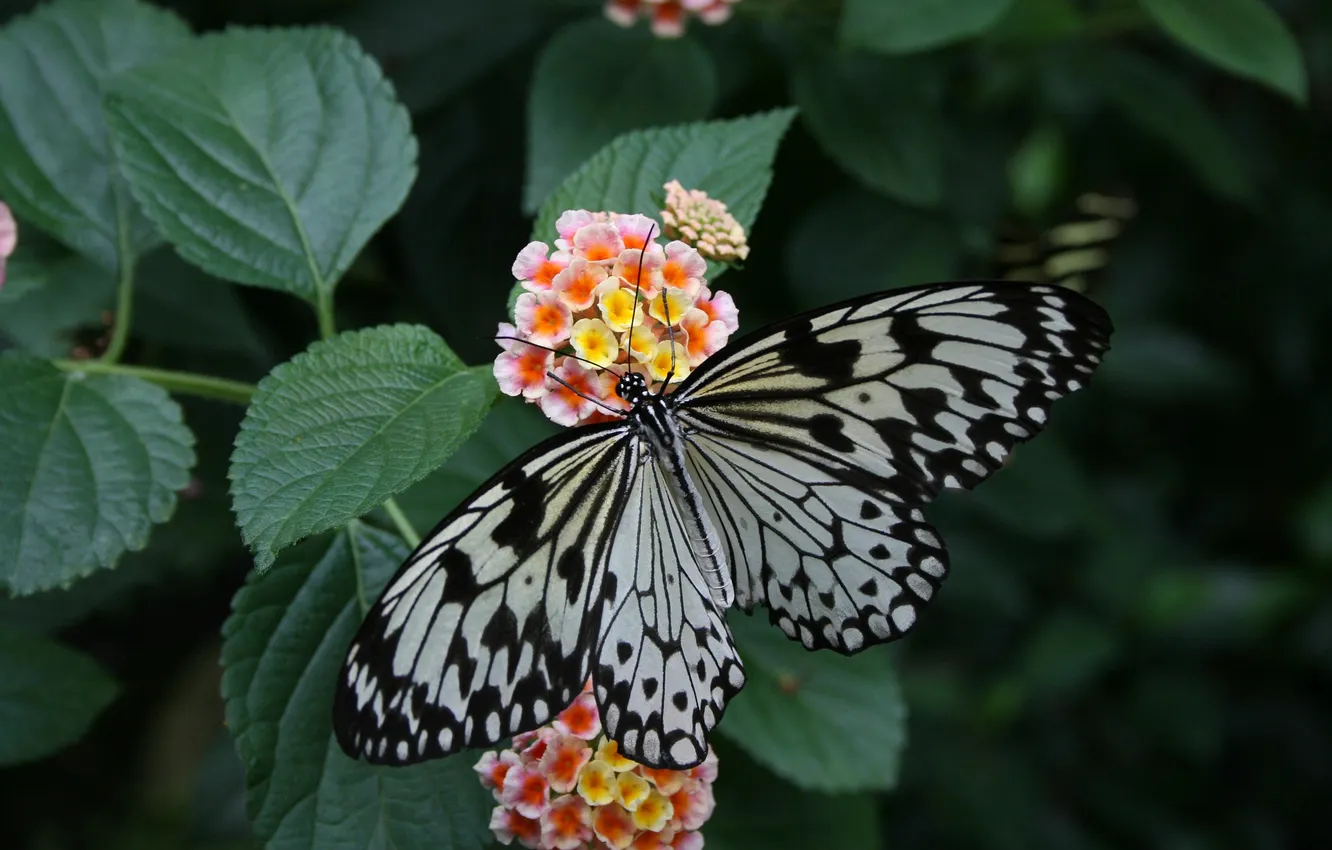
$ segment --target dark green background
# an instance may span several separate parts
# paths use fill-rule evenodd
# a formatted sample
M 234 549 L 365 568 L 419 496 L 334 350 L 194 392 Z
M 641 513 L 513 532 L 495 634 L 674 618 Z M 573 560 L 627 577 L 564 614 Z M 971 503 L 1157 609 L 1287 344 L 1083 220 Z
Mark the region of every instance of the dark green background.
M 816 797 L 779 783 L 731 747 L 724 750 L 715 843 L 727 847 L 816 847 L 876 840 L 885 848 L 1150 848 L 1194 850 L 1328 846 L 1332 764 L 1332 296 L 1332 6 L 1316 0 L 1274 2 L 1301 44 L 1311 81 L 1307 108 L 1205 64 L 1114 3 L 1073 4 L 1116 25 L 1046 38 L 1039 25 L 1051 3 L 1019 2 L 1032 16 L 1002 33 L 904 59 L 868 59 L 831 50 L 836 3 L 745 0 L 738 21 L 690 36 L 716 67 L 714 117 L 736 116 L 784 105 L 823 74 L 849 74 L 888 131 L 921 135 L 942 162 L 939 185 L 907 185 L 895 203 L 846 174 L 800 120 L 783 144 L 746 268 L 726 275 L 746 327 L 853 293 L 984 271 L 1001 221 L 1049 222 L 1078 191 L 1131 191 L 1141 209 L 1094 293 L 1116 320 L 1114 348 L 1091 388 L 1059 406 L 1051 430 L 976 494 L 946 497 L 931 513 L 952 548 L 954 573 L 922 627 L 894 651 L 911 715 L 899 789 L 873 802 Z M 217 697 L 219 627 L 249 564 L 231 520 L 224 470 L 240 410 L 186 400 L 186 418 L 199 436 L 199 488 L 145 551 L 65 592 L 3 604 L 5 622 L 52 632 L 101 661 L 123 684 L 122 696 L 78 745 L 41 763 L 0 771 L 0 847 L 246 847 L 242 778 Z M 339 325 L 348 328 L 404 319 L 434 326 L 469 363 L 494 357 L 486 332 L 503 314 L 512 259 L 529 237 L 523 208 L 526 103 L 539 50 L 560 27 L 596 11 L 580 4 L 278 0 L 172 2 L 198 31 L 227 25 L 329 22 L 345 27 L 378 58 L 412 112 L 422 171 L 408 201 L 340 285 Z M 315 324 L 302 303 L 248 289 L 236 316 L 209 310 L 207 332 L 184 334 L 168 294 L 142 297 L 133 359 L 254 380 L 307 345 Z M 460 482 L 528 446 L 544 431 L 525 411 L 500 411 L 486 445 L 471 446 L 452 466 Z M 423 529 L 465 488 L 406 503 Z M 0 21 L 32 4 L 0 2 Z M 1198 127 L 1194 108 L 1219 126 Z

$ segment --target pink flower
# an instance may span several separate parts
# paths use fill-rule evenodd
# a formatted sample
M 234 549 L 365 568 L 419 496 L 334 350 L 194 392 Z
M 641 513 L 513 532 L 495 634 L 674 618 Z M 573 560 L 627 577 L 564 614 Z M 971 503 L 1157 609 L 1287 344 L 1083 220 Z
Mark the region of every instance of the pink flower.
M 515 305 L 515 317 L 518 331 L 532 343 L 553 348 L 567 339 L 572 325 L 572 312 L 560 299 L 557 293 L 545 292 L 540 294 L 524 293 L 519 296 Z
M 661 234 L 661 227 L 654 220 L 647 216 L 638 214 L 616 216 L 613 222 L 621 235 L 626 249 L 643 249 L 650 238 Z
M 548 809 L 550 798 L 550 787 L 546 776 L 534 765 L 521 763 L 511 767 L 507 772 L 501 791 L 501 804 L 514 810 L 524 817 L 537 820 Z
M 528 399 L 539 399 L 547 394 L 548 373 L 552 367 L 554 356 L 552 352 L 520 342 L 510 343 L 510 348 L 498 355 L 494 363 L 493 372 L 502 393 L 512 396 L 521 396 Z
M 662 268 L 662 276 L 667 286 L 683 290 L 695 298 L 703 286 L 703 278 L 707 272 L 707 263 L 696 249 L 684 242 L 676 240 L 665 245 L 666 261 Z
M 553 724 L 554 728 L 564 734 L 575 736 L 586 741 L 594 740 L 601 732 L 601 725 L 594 694 L 589 690 L 584 690 L 571 705 L 559 714 Z
M 562 793 L 567 793 L 573 791 L 583 768 L 591 759 L 593 752 L 587 742 L 575 736 L 561 734 L 550 740 L 539 762 L 539 768 L 546 776 L 552 790 Z
M 535 241 L 528 244 L 518 255 L 512 267 L 512 273 L 515 279 L 519 280 L 524 288 L 531 292 L 540 292 L 550 290 L 553 280 L 569 263 L 569 255 L 561 250 L 548 258 L 549 246 L 542 242 Z
M 555 371 L 555 375 L 564 380 L 564 385 L 552 378 L 547 378 L 547 392 L 539 402 L 542 410 L 551 420 L 561 425 L 574 426 L 598 408 L 589 397 L 595 395 L 598 375 L 570 358 L 564 358 Z
M 567 795 L 556 800 L 541 818 L 541 838 L 543 846 L 557 850 L 575 850 L 583 847 L 592 837 L 592 831 L 587 824 L 590 820 L 590 811 L 585 801 L 577 795 Z
M 738 316 L 738 311 L 730 294 L 722 291 L 712 294 L 705 285 L 700 291 L 700 295 L 694 306 L 704 311 L 708 316 L 710 321 L 720 321 L 730 333 L 735 333 L 739 329 Z
M 572 245 L 575 235 L 579 229 L 598 220 L 595 214 L 589 211 L 580 209 L 578 210 L 569 210 L 561 214 L 557 220 L 555 226 L 559 239 L 568 245 Z
M 592 223 L 579 228 L 574 237 L 575 254 L 588 262 L 597 263 L 614 261 L 625 248 L 623 240 L 615 226 L 609 223 Z
M 686 336 L 686 348 L 691 366 L 696 367 L 705 359 L 720 350 L 728 342 L 729 332 L 721 322 L 711 321 L 704 311 L 696 307 L 690 309 L 681 320 L 680 325 Z
M 637 286 L 644 300 L 655 296 L 665 283 L 663 275 L 663 268 L 666 262 L 666 255 L 661 246 L 654 242 L 645 249 L 627 248 L 621 253 L 612 269 L 611 274 L 624 280 L 626 288 L 632 292 Z
M 520 763 L 519 755 L 512 751 L 507 750 L 499 753 L 491 752 L 486 752 L 473 768 L 480 776 L 483 787 L 493 790 L 497 801 L 499 801 L 504 780 L 510 768 Z
M 585 259 L 579 258 L 574 260 L 553 279 L 552 288 L 564 304 L 573 312 L 584 312 L 593 306 L 595 299 L 595 290 L 607 277 L 607 270 L 601 266 L 591 264 Z
M 489 826 L 501 844 L 508 845 L 516 838 L 525 847 L 537 850 L 541 847 L 541 826 L 539 821 L 527 818 L 501 805 L 493 810 Z

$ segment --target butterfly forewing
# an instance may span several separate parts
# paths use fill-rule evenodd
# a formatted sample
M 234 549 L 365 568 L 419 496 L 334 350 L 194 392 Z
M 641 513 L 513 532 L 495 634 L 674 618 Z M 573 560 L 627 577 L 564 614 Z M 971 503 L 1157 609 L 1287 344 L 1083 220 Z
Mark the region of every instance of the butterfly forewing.
M 634 470 L 629 460 L 632 440 L 623 422 L 572 431 L 546 442 L 510 465 L 470 497 L 428 536 L 394 577 L 369 612 L 349 651 L 335 697 L 334 729 L 345 751 L 378 763 L 409 763 L 491 743 L 546 722 L 580 692 L 590 672 L 598 631 L 606 564 L 618 512 Z
M 689 458 L 714 521 L 722 530 L 741 608 L 767 603 L 774 622 L 811 648 L 828 647 L 847 653 L 898 636 L 911 627 L 947 571 L 942 541 L 916 509 L 946 487 L 972 487 L 999 467 L 1015 444 L 1033 436 L 1045 425 L 1052 402 L 1084 383 L 1108 345 L 1110 323 L 1102 310 L 1082 297 L 1053 286 L 979 283 L 919 287 L 862 298 L 783 322 L 733 344 L 690 376 L 674 397 L 677 417 L 690 445 Z

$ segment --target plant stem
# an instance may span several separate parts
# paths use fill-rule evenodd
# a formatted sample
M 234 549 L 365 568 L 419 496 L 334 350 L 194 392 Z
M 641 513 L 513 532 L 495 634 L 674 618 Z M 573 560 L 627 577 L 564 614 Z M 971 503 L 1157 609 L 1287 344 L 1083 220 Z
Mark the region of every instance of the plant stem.
M 321 288 L 318 295 L 316 307 L 319 329 L 320 339 L 328 339 L 336 335 L 337 331 L 333 311 L 333 301 L 328 291 Z
M 162 387 L 167 390 L 207 398 L 248 405 L 257 388 L 253 385 L 201 374 L 127 365 L 101 360 L 56 360 L 55 365 L 65 372 L 136 377 Z
M 399 533 L 413 550 L 420 544 L 421 538 L 394 498 L 390 497 L 383 504 L 383 508 L 396 527 Z
M 128 242 L 127 227 L 122 226 L 118 245 L 119 265 L 116 306 L 112 321 L 111 338 L 104 353 L 99 360 L 106 364 L 116 364 L 123 354 L 128 340 L 131 323 L 133 300 L 133 287 L 136 261 Z

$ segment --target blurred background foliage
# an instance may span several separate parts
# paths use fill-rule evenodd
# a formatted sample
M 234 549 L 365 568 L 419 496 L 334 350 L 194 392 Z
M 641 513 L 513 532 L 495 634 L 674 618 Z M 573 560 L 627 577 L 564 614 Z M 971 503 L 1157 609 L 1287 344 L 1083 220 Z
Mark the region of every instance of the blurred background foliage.
M 529 0 L 182 0 L 169 4 L 199 32 L 232 24 L 330 23 L 348 30 L 380 62 L 412 114 L 422 169 L 406 204 L 341 282 L 340 327 L 407 321 L 430 324 L 470 363 L 494 357 L 487 332 L 504 312 L 511 260 L 528 238 L 531 212 L 566 173 L 620 131 L 796 104 L 802 113 L 782 146 L 746 266 L 725 276 L 747 326 L 881 287 L 987 274 L 1000 228 L 1049 226 L 1084 190 L 1130 192 L 1140 209 L 1092 291 L 1117 322 L 1114 349 L 1090 389 L 1061 404 L 1052 429 L 977 493 L 946 496 L 931 512 L 952 548 L 954 573 L 923 626 L 893 652 L 910 715 L 897 788 L 884 793 L 826 797 L 791 787 L 723 741 L 718 813 L 705 831 L 711 847 L 1305 849 L 1332 844 L 1326 813 L 1332 779 L 1332 335 L 1332 6 L 1321 0 L 1273 0 L 1304 61 L 1227 61 L 1163 28 L 1171 8 L 1205 9 L 1248 32 L 1250 4 L 1037 0 L 937 4 L 880 0 L 907 10 L 897 29 L 875 31 L 861 1 L 743 0 L 733 21 L 668 43 L 610 28 L 594 4 Z M 0 771 L 0 847 L 249 847 L 243 779 L 218 699 L 219 626 L 251 561 L 239 543 L 227 495 L 226 462 L 242 410 L 184 399 L 200 461 L 175 518 L 120 564 L 64 590 L 0 602 L 2 622 L 83 649 L 114 674 L 121 690 L 84 740 L 50 759 Z M 162 250 L 142 270 L 133 359 L 253 380 L 305 347 L 315 331 L 309 311 L 273 292 L 182 280 L 204 275 Z M 8 342 L 56 357 L 96 336 L 114 291 L 93 268 L 53 246 L 40 274 L 60 263 L 61 291 L 25 283 L 22 257 L 12 262 L 0 322 Z M 423 529 L 490 472 L 550 430 L 534 411 L 506 399 L 463 451 L 401 501 Z M 931 40 L 932 7 L 1000 9 L 957 39 Z M 41 257 L 41 237 L 26 229 L 24 258 Z M 0 0 L 0 22 L 34 4 Z

